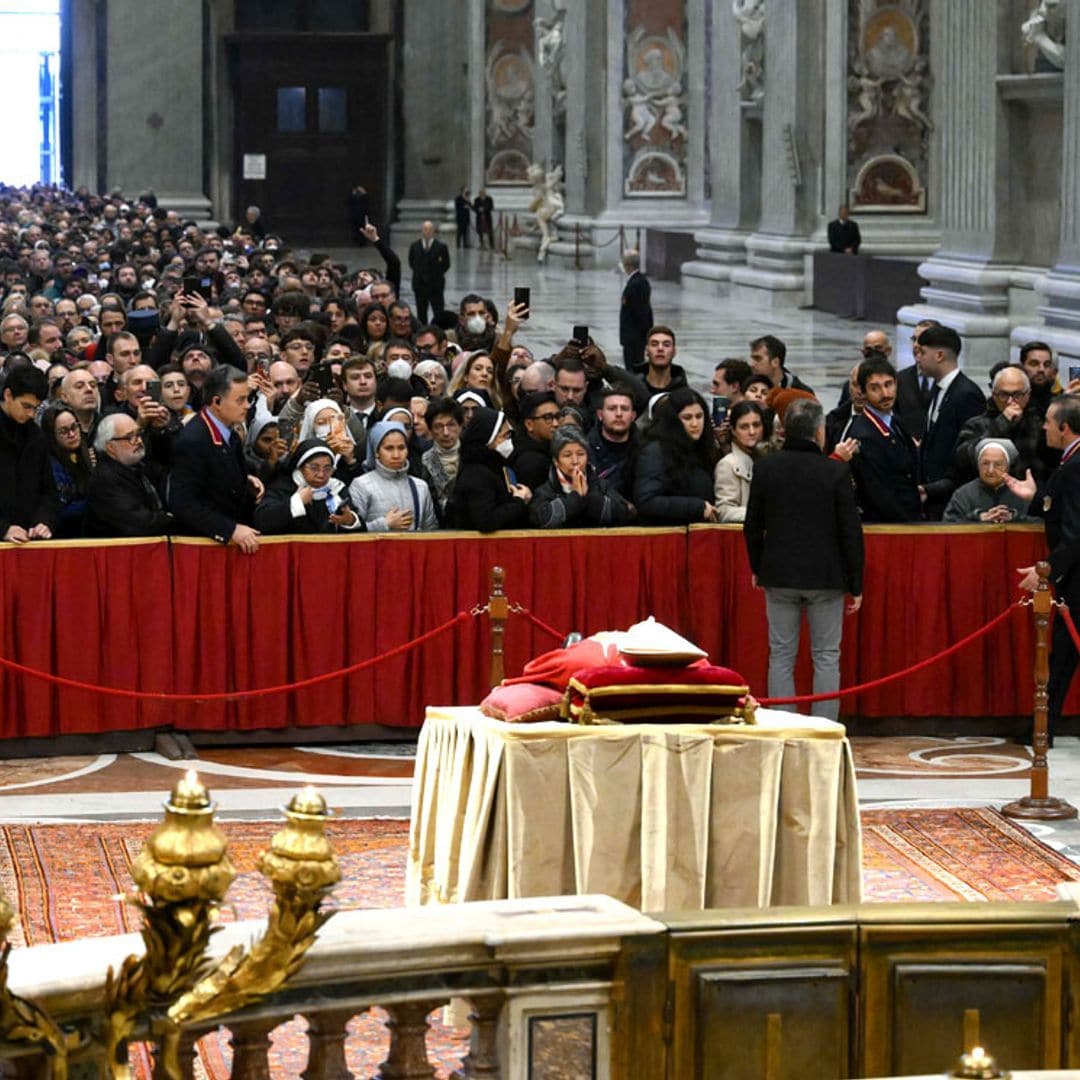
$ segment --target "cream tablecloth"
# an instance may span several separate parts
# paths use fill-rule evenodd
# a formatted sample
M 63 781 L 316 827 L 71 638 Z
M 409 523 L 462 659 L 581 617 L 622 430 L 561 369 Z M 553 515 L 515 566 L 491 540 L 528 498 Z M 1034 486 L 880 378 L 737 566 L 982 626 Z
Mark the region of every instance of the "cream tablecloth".
M 861 899 L 861 845 L 853 764 L 843 725 L 785 712 L 759 709 L 757 726 L 695 725 L 622 725 L 586 727 L 557 723 L 518 725 L 491 720 L 474 708 L 428 708 L 419 743 L 413 793 L 406 902 L 420 904 L 601 892 L 646 911 L 855 903 Z

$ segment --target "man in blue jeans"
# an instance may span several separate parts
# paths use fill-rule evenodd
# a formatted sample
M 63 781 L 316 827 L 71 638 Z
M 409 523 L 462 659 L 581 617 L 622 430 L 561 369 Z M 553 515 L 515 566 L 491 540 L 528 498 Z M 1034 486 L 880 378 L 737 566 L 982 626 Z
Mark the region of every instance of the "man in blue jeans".
M 770 698 L 795 696 L 794 675 L 802 614 L 806 612 L 810 630 L 814 674 L 813 693 L 828 693 L 839 689 L 839 662 L 845 594 L 852 596 L 846 610 L 851 614 L 861 606 L 864 557 L 862 527 L 847 464 L 824 456 L 825 429 L 823 408 L 817 400 L 801 399 L 790 404 L 785 416 L 785 438 L 783 450 L 756 463 L 746 513 L 744 534 L 755 586 L 765 588 L 770 644 L 768 691 Z M 837 699 L 816 704 L 812 712 L 836 720 L 840 709 Z

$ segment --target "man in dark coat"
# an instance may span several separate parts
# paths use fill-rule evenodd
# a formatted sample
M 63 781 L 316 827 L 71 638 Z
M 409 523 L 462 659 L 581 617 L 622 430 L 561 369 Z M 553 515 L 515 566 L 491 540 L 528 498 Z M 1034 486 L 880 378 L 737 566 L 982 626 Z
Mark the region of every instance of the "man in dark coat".
M 651 286 L 645 274 L 640 268 L 640 257 L 638 251 L 631 249 L 625 252 L 622 259 L 623 270 L 627 276 L 621 298 L 620 317 L 620 343 L 623 348 L 624 367 L 629 371 L 640 373 L 644 371 L 646 366 L 644 355 L 648 332 L 653 325 L 653 312 L 651 306 Z
M 861 243 L 861 235 L 858 225 L 850 219 L 848 205 L 842 205 L 838 212 L 838 218 L 829 223 L 827 232 L 830 251 L 834 253 L 857 254 Z
M 858 441 L 860 447 L 851 462 L 851 472 L 855 482 L 856 496 L 864 523 L 881 522 L 895 523 L 916 521 L 921 519 L 921 501 L 917 483 L 917 459 L 915 446 L 894 413 L 896 390 L 896 370 L 884 356 L 875 353 L 860 363 L 857 378 L 866 400 L 861 414 L 854 418 L 847 434 Z
M 57 520 L 59 505 L 45 437 L 33 418 L 48 393 L 47 377 L 35 367 L 20 365 L 8 370 L 0 403 L 0 537 L 5 541 L 19 543 L 40 539 L 50 539 Z
M 94 443 L 98 459 L 89 484 L 84 530 L 88 537 L 136 537 L 166 535 L 172 531 L 172 516 L 165 508 L 159 493 L 147 474 L 143 463 L 146 453 L 145 441 L 137 421 L 126 413 L 116 412 L 105 417 L 99 424 Z
M 960 432 L 966 422 L 985 411 L 986 400 L 978 385 L 960 370 L 958 364 L 961 342 L 958 334 L 948 326 L 926 328 L 918 337 L 919 351 L 917 363 L 921 372 L 932 377 L 934 382 L 927 411 L 926 427 L 919 448 L 921 485 L 920 494 L 924 495 L 926 517 L 931 520 L 940 520 L 952 492 L 956 488 L 955 449 Z
M 233 543 L 248 555 L 258 550 L 258 533 L 251 525 L 255 502 L 263 495 L 263 484 L 248 473 L 241 440 L 232 428 L 246 418 L 248 407 L 247 375 L 237 369 L 224 364 L 210 372 L 204 385 L 204 408 L 184 429 L 174 443 L 174 465 L 170 480 L 170 507 L 179 524 L 196 535 L 206 536 L 224 544 Z
M 518 482 L 534 491 L 548 479 L 552 462 L 551 453 L 552 438 L 559 415 L 559 410 L 554 392 L 532 392 L 524 395 L 520 403 L 522 427 L 514 432 L 514 452 L 509 462 Z
M 1061 395 L 1054 398 L 1048 407 L 1044 426 L 1048 448 L 1061 451 L 1061 463 L 1051 476 L 1045 491 L 1042 506 L 1051 571 L 1050 578 L 1059 599 L 1073 612 L 1080 612 L 1080 396 Z M 1048 694 L 1048 727 L 1051 744 L 1078 662 L 1078 654 L 1063 618 L 1054 619 L 1051 648 Z M 1035 481 L 1027 476 L 1023 482 L 1009 477 L 1005 482 L 1010 491 L 1030 500 L 1035 494 Z M 1019 568 L 1021 589 L 1031 591 L 1038 585 L 1038 578 L 1034 566 Z M 1033 734 L 1029 728 L 1025 741 L 1030 745 Z
M 422 224 L 422 236 L 413 243 L 409 250 L 409 265 L 412 272 L 412 287 L 416 301 L 417 315 L 421 324 L 428 323 L 429 304 L 435 317 L 442 315 L 445 309 L 444 299 L 445 275 L 451 264 L 449 251 L 446 245 L 436 237 L 434 223 L 429 220 Z
M 861 605 L 864 556 L 862 531 L 847 465 L 822 455 L 825 437 L 823 408 L 815 399 L 800 399 L 790 404 L 785 415 L 785 440 L 783 449 L 756 462 L 745 519 L 744 536 L 755 586 L 765 589 L 770 643 L 768 694 L 777 698 L 795 695 L 794 674 L 803 611 L 807 613 L 814 667 L 813 693 L 828 693 L 839 689 L 839 663 L 845 592 L 852 596 L 847 612 L 857 611 Z M 815 704 L 814 713 L 837 719 L 837 700 Z

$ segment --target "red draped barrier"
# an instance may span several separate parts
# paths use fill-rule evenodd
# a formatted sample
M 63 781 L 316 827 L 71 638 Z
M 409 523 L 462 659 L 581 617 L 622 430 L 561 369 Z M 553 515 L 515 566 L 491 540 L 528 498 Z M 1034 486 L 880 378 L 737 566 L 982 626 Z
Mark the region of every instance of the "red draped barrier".
M 0 655 L 39 670 L 100 685 L 179 694 L 247 690 L 310 678 L 392 650 L 487 600 L 491 566 L 505 567 L 508 596 L 557 629 L 589 632 L 625 626 L 651 613 L 695 639 L 716 659 L 742 670 L 760 697 L 766 690 L 767 642 L 763 594 L 752 588 L 739 527 L 681 529 L 411 536 L 268 540 L 254 558 L 198 540 L 0 545 Z M 486 618 L 477 618 L 378 666 L 320 685 L 259 699 L 205 703 L 134 702 L 51 685 L 23 674 L 0 671 L 0 738 L 173 727 L 190 731 L 372 723 L 418 726 L 428 703 L 475 703 L 487 689 L 489 630 Z M 992 619 L 1015 598 L 1015 567 L 1033 563 L 1046 549 L 1037 527 L 868 528 L 864 609 L 846 623 L 841 685 L 853 685 L 889 674 L 940 650 Z M 1030 618 L 1019 616 L 956 656 L 911 679 L 844 701 L 844 715 L 867 717 L 1008 717 L 1031 713 L 1032 630 Z M 521 615 L 511 615 L 506 634 L 506 671 L 517 672 L 528 657 L 552 647 L 548 637 Z M 801 658 L 799 691 L 810 690 L 809 664 Z M 1067 710 L 1080 713 L 1080 693 Z

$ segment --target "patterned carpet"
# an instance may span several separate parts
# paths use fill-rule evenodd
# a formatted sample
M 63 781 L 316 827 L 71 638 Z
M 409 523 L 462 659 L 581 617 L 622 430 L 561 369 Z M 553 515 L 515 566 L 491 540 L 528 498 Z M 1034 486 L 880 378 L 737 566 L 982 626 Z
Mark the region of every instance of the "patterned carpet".
M 863 812 L 864 890 L 867 901 L 1051 900 L 1058 882 L 1080 880 L 1080 868 L 989 808 L 921 810 L 872 810 Z M 131 889 L 130 865 L 153 824 L 127 824 L 0 826 L 0 884 L 9 898 L 18 901 L 19 918 L 9 937 L 16 946 L 137 930 L 136 913 L 115 896 Z M 400 820 L 345 820 L 332 823 L 328 829 L 345 876 L 333 899 L 337 908 L 398 906 L 403 900 L 408 822 Z M 279 824 L 275 822 L 236 822 L 224 826 L 239 875 L 229 894 L 224 920 L 255 918 L 266 912 L 269 893 L 255 869 L 255 859 Z M 347 1046 L 350 1064 L 358 1076 L 374 1075 L 389 1042 L 379 1009 L 351 1021 Z M 280 1078 L 299 1076 L 307 1056 L 303 1020 L 297 1020 L 275 1031 L 271 1075 Z M 444 1027 L 435 1013 L 428 1046 L 441 1078 L 453 1072 L 466 1048 L 466 1031 Z M 200 1043 L 201 1074 L 214 1080 L 228 1076 L 229 1048 L 225 1035 L 210 1035 Z M 134 1055 L 137 1076 L 149 1076 L 149 1059 L 141 1050 Z

